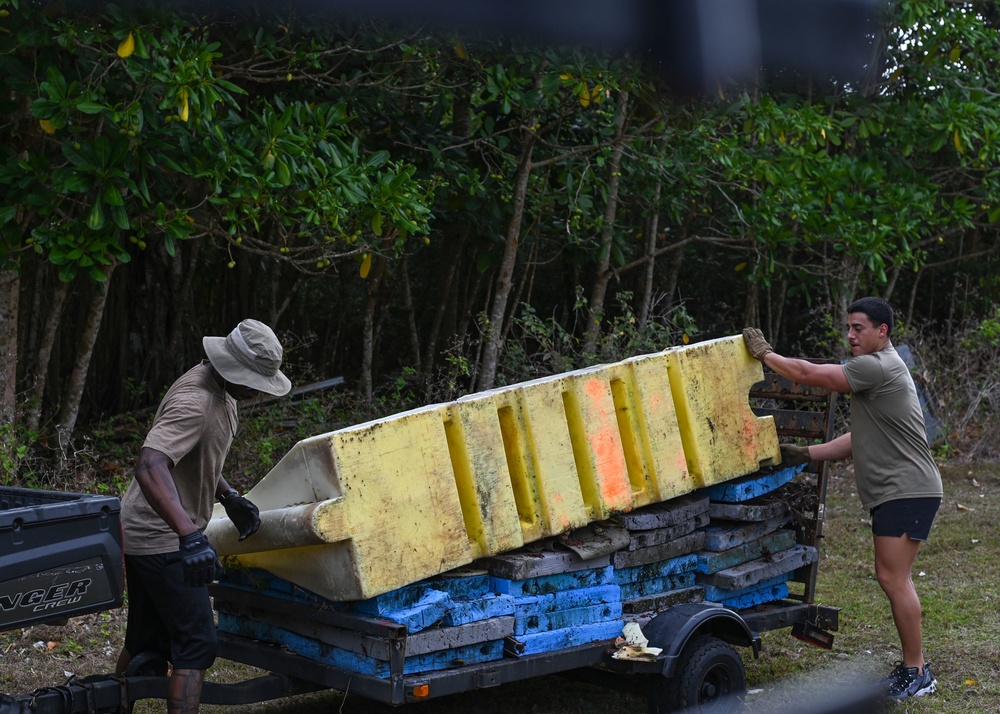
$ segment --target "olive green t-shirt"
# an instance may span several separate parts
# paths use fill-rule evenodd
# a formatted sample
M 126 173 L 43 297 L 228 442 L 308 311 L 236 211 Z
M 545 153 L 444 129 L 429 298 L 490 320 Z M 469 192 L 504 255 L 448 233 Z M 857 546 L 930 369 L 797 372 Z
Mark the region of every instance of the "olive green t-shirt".
M 211 517 L 217 484 L 237 427 L 237 402 L 215 381 L 208 362 L 202 362 L 180 377 L 169 389 L 160 404 L 143 446 L 162 452 L 175 464 L 171 473 L 183 508 L 199 530 L 203 530 Z M 122 501 L 121 514 L 125 552 L 134 555 L 151 555 L 176 551 L 179 547 L 178 536 L 150 506 L 134 478 Z
M 851 440 L 857 486 L 862 504 L 867 510 L 894 499 L 944 496 L 939 471 L 928 446 L 923 415 L 909 369 L 891 344 L 876 353 L 851 357 L 844 366 L 844 372 L 851 389 Z

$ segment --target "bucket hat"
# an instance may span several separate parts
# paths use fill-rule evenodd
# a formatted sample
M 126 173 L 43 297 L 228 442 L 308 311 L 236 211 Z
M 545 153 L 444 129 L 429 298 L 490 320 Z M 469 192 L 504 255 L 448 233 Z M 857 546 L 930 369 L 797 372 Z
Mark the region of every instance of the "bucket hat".
M 225 337 L 203 336 L 203 346 L 212 365 L 226 381 L 248 387 L 276 396 L 282 396 L 291 390 L 291 382 L 280 370 L 283 352 L 282 347 L 272 330 L 266 325 L 256 320 L 245 319 Z

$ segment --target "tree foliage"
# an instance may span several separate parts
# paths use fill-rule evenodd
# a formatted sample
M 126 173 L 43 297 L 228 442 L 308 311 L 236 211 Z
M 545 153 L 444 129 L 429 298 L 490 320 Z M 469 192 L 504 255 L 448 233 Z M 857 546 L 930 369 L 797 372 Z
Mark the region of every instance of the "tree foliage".
M 20 279 L 14 332 L 0 331 L 18 392 L 39 429 L 65 408 L 88 314 L 101 313 L 82 409 L 89 416 L 145 406 L 199 354 L 201 334 L 223 334 L 244 316 L 268 320 L 289 342 L 289 365 L 297 381 L 342 374 L 356 381 L 369 404 L 390 375 L 412 372 L 426 400 L 619 356 L 626 351 L 726 334 L 757 323 L 780 345 L 819 347 L 851 299 L 870 292 L 890 298 L 908 325 L 922 319 L 947 332 L 966 320 L 993 316 L 1000 297 L 996 266 L 1000 194 L 999 12 L 989 3 L 902 0 L 889 4 L 865 83 L 858 86 L 807 80 L 788 72 L 762 73 L 753 86 L 726 86 L 713 98 L 683 99 L 660 90 L 657 72 L 629 54 L 535 45 L 482 32 L 436 32 L 365 18 L 307 15 L 303 6 L 239 7 L 152 3 L 80 8 L 7 0 L 0 23 L 0 86 L 4 108 L 0 134 L 0 249 L 6 274 Z

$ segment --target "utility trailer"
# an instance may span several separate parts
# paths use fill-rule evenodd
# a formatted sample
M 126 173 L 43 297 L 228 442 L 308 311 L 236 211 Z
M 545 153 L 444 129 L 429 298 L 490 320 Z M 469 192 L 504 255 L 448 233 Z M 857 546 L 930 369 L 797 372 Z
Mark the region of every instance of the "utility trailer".
M 261 620 L 290 627 L 297 648 L 275 641 L 266 642 L 246 632 L 219 630 L 219 657 L 265 670 L 268 674 L 244 682 L 225 684 L 206 682 L 202 695 L 203 703 L 235 705 L 271 700 L 331 688 L 391 705 L 403 705 L 546 675 L 559 674 L 647 694 L 654 712 L 687 711 L 738 712 L 745 693 L 745 669 L 737 647 L 749 648 L 757 657 L 763 632 L 790 627 L 794 637 L 828 649 L 839 626 L 839 609 L 815 603 L 818 558 L 790 575 L 797 591 L 772 602 L 743 608 L 696 601 L 670 603 L 667 597 L 655 611 L 627 618 L 640 624 L 649 646 L 662 650 L 654 656 L 618 658 L 621 640 L 608 632 L 596 639 L 537 653 L 519 653 L 517 638 L 505 637 L 502 657 L 474 663 L 460 657 L 476 647 L 444 649 L 447 660 L 430 671 L 408 672 L 408 657 L 427 646 L 428 632 L 411 633 L 405 624 L 370 614 L 342 610 L 305 598 L 287 597 L 225 583 L 211 586 L 220 619 L 245 618 L 247 623 Z M 0 695 L 0 714 L 59 714 L 127 711 L 130 703 L 145 698 L 166 698 L 167 663 L 153 656 L 138 655 L 124 676 L 94 675 L 19 696 Z M 780 439 L 826 440 L 832 437 L 836 393 L 795 384 L 767 371 L 750 393 L 754 413 L 773 416 Z M 808 493 L 794 526 L 798 544 L 817 548 L 822 537 L 828 466 L 812 463 L 797 483 Z M 381 668 L 367 673 L 303 651 L 309 648 L 332 648 L 380 661 Z M 818 713 L 874 711 L 875 693 L 860 687 L 852 701 L 813 708 Z

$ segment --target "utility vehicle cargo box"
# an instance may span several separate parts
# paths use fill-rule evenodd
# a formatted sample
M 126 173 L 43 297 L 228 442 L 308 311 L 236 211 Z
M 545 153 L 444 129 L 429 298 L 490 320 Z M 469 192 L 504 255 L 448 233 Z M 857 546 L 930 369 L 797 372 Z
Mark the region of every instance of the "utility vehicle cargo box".
M 69 617 L 117 607 L 122 604 L 124 583 L 119 498 L 113 497 L 7 487 L 0 487 L 0 632 L 39 623 L 64 620 Z

